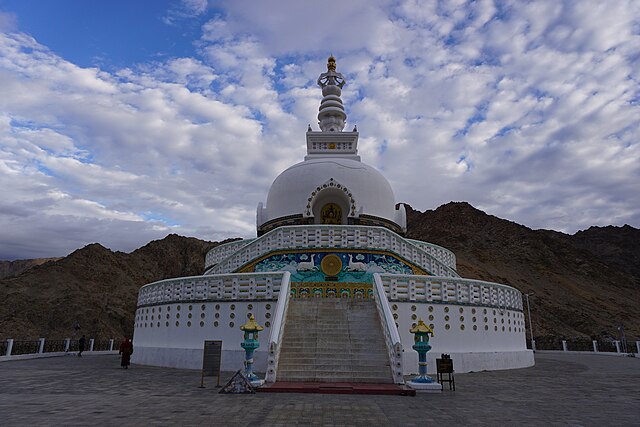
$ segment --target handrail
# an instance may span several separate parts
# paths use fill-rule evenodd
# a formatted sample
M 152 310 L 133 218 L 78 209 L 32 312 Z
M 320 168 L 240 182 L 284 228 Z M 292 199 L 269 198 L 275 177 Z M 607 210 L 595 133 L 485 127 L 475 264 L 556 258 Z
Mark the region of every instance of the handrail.
M 290 273 L 285 271 L 282 280 L 280 290 L 276 306 L 275 315 L 271 330 L 271 335 L 269 341 L 268 364 L 265 381 L 272 383 L 276 380 L 280 352 L 288 308 L 290 296 Z
M 382 281 L 378 273 L 373 273 L 374 287 L 374 297 L 379 317 L 382 323 L 384 335 L 388 353 L 390 359 L 393 378 L 396 384 L 404 384 L 403 371 L 403 348 L 398 330 L 396 326 Z

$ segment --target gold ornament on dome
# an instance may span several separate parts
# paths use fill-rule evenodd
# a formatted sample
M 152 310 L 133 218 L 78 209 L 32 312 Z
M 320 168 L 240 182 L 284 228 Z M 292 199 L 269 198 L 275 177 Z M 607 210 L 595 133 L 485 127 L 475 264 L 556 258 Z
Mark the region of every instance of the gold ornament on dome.
M 340 257 L 334 254 L 330 254 L 323 257 L 322 261 L 320 266 L 323 273 L 329 276 L 337 276 L 342 270 L 342 261 Z

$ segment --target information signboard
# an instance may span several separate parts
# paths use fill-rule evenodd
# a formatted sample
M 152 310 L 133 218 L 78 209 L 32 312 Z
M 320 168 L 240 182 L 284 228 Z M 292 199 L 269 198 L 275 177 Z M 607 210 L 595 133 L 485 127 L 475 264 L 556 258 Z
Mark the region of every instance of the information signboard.
M 201 374 L 201 383 L 200 387 L 204 387 L 204 376 L 217 376 L 217 387 L 220 387 L 221 352 L 222 346 L 222 340 L 204 340 L 203 363 Z

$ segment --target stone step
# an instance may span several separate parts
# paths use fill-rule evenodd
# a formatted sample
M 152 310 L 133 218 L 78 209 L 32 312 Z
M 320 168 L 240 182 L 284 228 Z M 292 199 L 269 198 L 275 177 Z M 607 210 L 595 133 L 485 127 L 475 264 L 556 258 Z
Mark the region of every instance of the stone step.
M 363 352 L 355 352 L 350 350 L 350 349 L 343 352 L 337 353 L 333 351 L 327 351 L 321 348 L 319 349 L 299 350 L 285 351 L 281 350 L 281 357 L 306 357 L 329 358 L 356 359 L 366 359 L 375 360 L 384 359 L 388 357 L 386 352 L 367 353 Z
M 310 366 L 304 365 L 286 365 L 288 366 L 279 367 L 279 371 L 285 373 L 290 374 L 298 372 L 327 372 L 348 373 L 359 374 L 357 375 L 381 376 L 390 375 L 391 373 L 390 367 L 386 366 L 380 367 L 363 367 L 347 365 L 314 365 Z
M 299 339 L 288 339 L 282 341 L 282 348 L 299 348 L 303 349 L 305 348 L 330 347 L 333 345 L 346 345 L 361 349 L 373 349 L 386 344 L 381 340 L 367 340 L 362 342 L 349 338 L 342 338 L 338 337 L 333 339 L 311 340 L 301 338 Z
M 328 382 L 349 382 L 359 380 L 364 380 L 372 382 L 393 382 L 391 374 L 392 373 L 370 374 L 359 372 L 316 372 L 318 371 L 312 372 L 307 371 L 306 373 L 299 372 L 288 374 L 290 373 L 282 373 L 278 374 L 278 380 L 298 381 L 307 381 L 322 380 Z
M 309 328 L 297 328 L 286 325 L 284 330 L 285 336 L 289 335 L 308 336 L 329 335 L 333 334 L 340 335 L 351 335 L 355 337 L 362 337 L 379 336 L 379 333 L 376 333 L 376 330 L 370 329 L 365 330 L 349 328 L 350 327 L 338 328 L 315 327 Z
M 312 353 L 313 354 L 301 354 L 289 356 L 278 361 L 281 364 L 287 364 L 291 363 L 302 364 L 307 364 L 309 365 L 322 363 L 331 364 L 349 364 L 371 366 L 386 366 L 390 364 L 388 357 L 376 356 L 375 358 L 367 359 L 355 357 L 346 357 L 342 356 L 339 358 L 331 357 L 320 354 L 320 355 Z
M 352 352 L 348 352 L 339 354 L 314 351 L 305 352 L 303 351 L 292 352 L 282 353 L 279 360 L 307 359 L 318 358 L 336 360 L 374 361 L 381 361 L 388 362 L 388 357 L 387 353 L 377 352 L 375 353 L 359 354 Z
M 371 352 L 366 349 L 355 349 L 348 346 L 343 347 L 335 346 L 330 347 L 326 346 L 324 347 L 302 348 L 291 348 L 283 347 L 281 350 L 281 357 L 289 353 L 293 356 L 310 355 L 317 357 L 325 357 L 360 358 L 364 359 L 373 358 L 379 358 L 388 357 L 388 353 L 385 351 L 381 351 Z
M 359 351 L 365 350 L 369 350 L 373 352 L 385 350 L 384 352 L 386 352 L 384 341 L 364 343 L 354 342 L 348 339 L 338 339 L 334 340 L 313 341 L 299 340 L 283 341 L 281 348 L 284 349 L 303 349 L 308 348 L 312 349 L 317 348 L 331 348 L 335 347 L 342 348 L 345 346 L 356 349 Z
M 365 359 L 324 359 L 315 357 L 300 357 L 298 358 L 288 358 L 279 361 L 279 366 L 304 365 L 338 365 L 365 366 L 369 368 L 374 367 L 389 366 L 389 362 L 382 359 L 373 359 L 369 360 Z
M 378 335 L 370 334 L 359 334 L 355 335 L 352 333 L 328 333 L 306 334 L 288 333 L 286 330 L 283 338 L 283 342 L 291 340 L 296 342 L 300 341 L 309 342 L 336 340 L 349 340 L 354 343 L 363 343 L 365 344 L 373 342 L 384 342 L 384 338 Z
M 372 377 L 345 375 L 311 375 L 307 374 L 298 376 L 278 375 L 278 381 L 305 382 L 327 382 L 325 383 L 337 382 L 370 383 L 392 384 L 393 382 L 390 376 L 385 377 L 379 376 Z

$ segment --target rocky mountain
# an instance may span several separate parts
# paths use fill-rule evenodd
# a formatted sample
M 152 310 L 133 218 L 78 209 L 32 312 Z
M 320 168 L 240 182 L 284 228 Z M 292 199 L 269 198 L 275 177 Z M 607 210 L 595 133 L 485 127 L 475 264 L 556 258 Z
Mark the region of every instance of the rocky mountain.
M 588 251 L 600 258 L 608 264 L 635 277 L 640 277 L 640 230 L 627 225 L 620 227 L 611 226 L 603 227 L 591 227 L 587 230 L 581 231 L 572 236 L 572 244 L 580 248 Z
M 640 313 L 637 308 L 640 295 L 639 230 L 632 227 L 595 227 L 570 235 L 547 230 L 532 230 L 524 226 L 486 214 L 468 204 L 454 202 L 421 213 L 407 206 L 408 237 L 438 244 L 455 252 L 458 260 L 458 271 L 463 277 L 494 281 L 511 285 L 530 295 L 531 313 L 536 337 L 549 336 L 562 337 L 617 336 L 617 327 L 623 323 L 628 337 L 640 338 Z M 162 240 L 154 241 L 131 253 L 114 252 L 97 244 L 88 245 L 64 258 L 33 267 L 16 276 L 0 279 L 0 338 L 36 338 L 42 336 L 56 338 L 70 336 L 75 322 L 79 322 L 83 333 L 96 337 L 108 338 L 131 334 L 138 289 L 144 284 L 161 279 L 199 274 L 203 272 L 205 252 L 218 244 L 170 234 Z
M 638 258 L 639 230 L 629 226 L 600 228 L 596 227 L 571 235 L 545 230 L 532 230 L 524 226 L 489 215 L 464 202 L 458 203 L 451 202 L 432 211 L 419 212 L 407 207 L 408 231 L 407 237 L 432 242 L 456 252 L 459 273 L 464 277 L 500 282 L 516 287 L 522 292 L 529 294 L 535 336 L 549 335 L 570 337 L 593 336 L 618 337 L 617 327 L 623 323 L 628 336 L 640 337 L 640 313 L 637 308 L 640 297 L 640 279 Z
M 43 264 L 50 261 L 56 261 L 61 258 L 35 258 L 37 259 L 32 259 L 9 261 L 0 261 L 0 279 L 8 277 L 16 276 L 29 269 L 35 266 Z
M 0 280 L 0 338 L 37 338 L 42 336 L 59 338 L 69 336 L 76 321 L 80 323 L 82 333 L 97 337 L 118 337 L 131 334 L 138 289 L 146 283 L 167 278 L 201 274 L 204 268 L 204 257 L 207 251 L 218 244 L 172 234 L 161 240 L 153 241 L 131 253 L 114 252 L 98 244 L 91 244 L 59 260 L 34 267 L 17 276 Z

